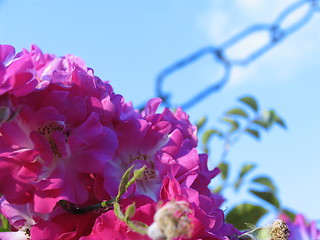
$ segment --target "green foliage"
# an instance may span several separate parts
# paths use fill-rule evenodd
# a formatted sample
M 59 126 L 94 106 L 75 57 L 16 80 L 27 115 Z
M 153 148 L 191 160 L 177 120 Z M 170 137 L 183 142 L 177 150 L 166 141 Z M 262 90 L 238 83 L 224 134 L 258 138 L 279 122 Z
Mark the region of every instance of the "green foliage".
M 202 148 L 204 152 L 209 152 L 209 143 L 213 136 L 217 136 L 219 141 L 222 141 L 223 148 L 220 160 L 217 162 L 221 172 L 220 174 L 221 182 L 216 185 L 211 191 L 215 193 L 223 193 L 227 188 L 232 187 L 235 192 L 247 185 L 245 190 L 248 191 L 256 197 L 259 202 L 257 205 L 247 204 L 242 204 L 237 206 L 230 211 L 227 216 L 227 221 L 233 223 L 241 229 L 245 229 L 245 223 L 250 223 L 254 224 L 265 214 L 270 210 L 275 211 L 277 215 L 281 210 L 279 201 L 277 198 L 277 188 L 271 179 L 267 176 L 254 176 L 253 179 L 247 179 L 247 175 L 252 173 L 256 166 L 252 164 L 244 164 L 235 177 L 233 178 L 230 170 L 232 165 L 228 158 L 228 155 L 233 146 L 245 135 L 251 137 L 255 140 L 261 140 L 263 132 L 270 131 L 276 125 L 286 129 L 286 125 L 283 119 L 277 113 L 274 109 L 260 109 L 258 101 L 253 96 L 245 96 L 238 99 L 241 104 L 230 109 L 224 113 L 220 119 L 221 122 L 226 124 L 226 126 L 218 127 L 212 127 L 204 130 L 203 125 L 208 121 L 207 118 L 200 119 L 197 125 L 202 129 Z M 250 184 L 258 189 L 252 189 L 247 186 Z
M 253 189 L 249 190 L 251 193 L 265 201 L 271 204 L 277 208 L 279 209 L 280 208 L 280 204 L 278 199 L 277 198 L 274 194 L 274 193 L 266 191 L 262 191 L 252 190 Z
M 205 117 L 203 117 L 199 119 L 196 124 L 195 124 L 198 130 L 199 132 L 203 126 L 204 126 L 207 121 L 207 118 Z
M 0 228 L 0 232 L 3 232 L 10 231 L 10 228 L 9 230 L 10 226 L 8 220 L 2 215 L 0 213 L 0 224 L 1 222 Z
M 247 227 L 245 223 L 249 223 L 255 225 L 259 221 L 261 217 L 268 213 L 268 210 L 260 206 L 247 203 L 245 203 L 237 206 L 230 210 L 226 217 L 226 222 L 231 223 L 237 228 L 241 230 L 243 230 L 247 229 Z
M 119 203 L 121 197 L 133 183 L 142 178 L 146 166 L 143 166 L 142 168 L 135 170 L 132 175 L 132 170 L 134 166 L 131 166 L 124 174 L 121 179 L 117 196 L 113 204 L 114 212 L 117 218 L 122 221 L 125 222 L 130 229 L 142 235 L 146 235 L 148 230 L 148 226 L 144 223 L 137 221 L 131 220 L 131 219 L 134 215 L 136 210 L 135 203 L 133 203 L 127 207 L 124 214 Z
M 239 129 L 240 124 L 239 123 L 239 122 L 233 119 L 224 117 L 225 118 L 221 118 L 221 122 L 222 121 L 226 123 L 230 124 L 230 128 L 228 132 L 231 133 Z
M 254 137 L 257 139 L 260 139 L 260 133 L 256 130 L 248 128 L 244 130 L 246 131 L 245 132 Z
M 221 178 L 224 180 L 226 180 L 228 176 L 229 168 L 229 164 L 227 163 L 222 162 L 218 165 L 218 169 L 219 168 L 221 172 L 220 175 L 221 173 Z
M 119 185 L 118 192 L 118 194 L 116 198 L 116 202 L 118 202 L 120 198 L 125 192 L 127 188 L 126 186 L 128 183 L 130 178 L 130 174 L 132 169 L 134 166 L 133 164 L 129 169 L 128 168 L 122 177 Z
M 269 127 L 269 124 L 266 122 L 262 120 L 255 120 L 251 122 L 265 129 L 266 131 Z
M 244 97 L 243 97 L 239 99 L 239 101 L 245 104 L 255 111 L 256 112 L 257 112 L 259 108 L 258 105 L 257 101 L 252 97 L 248 96 Z
M 223 190 L 223 186 L 221 185 L 219 185 L 215 187 L 212 191 L 214 193 L 219 193 Z
M 135 203 L 134 203 L 130 205 L 129 205 L 126 210 L 125 213 L 125 218 L 128 219 L 132 217 L 133 217 L 133 214 L 134 216 L 136 210 Z
M 248 118 L 248 115 L 243 109 L 239 108 L 234 108 L 230 110 L 225 114 L 228 115 L 232 115 L 241 116 L 245 118 Z
M 246 96 L 239 99 L 239 101 L 243 106 L 236 107 L 232 108 L 224 113 L 220 120 L 228 125 L 227 129 L 214 128 L 210 128 L 205 131 L 202 136 L 202 143 L 204 152 L 208 152 L 209 148 L 208 144 L 212 136 L 217 136 L 225 141 L 225 146 L 233 144 L 238 141 L 241 136 L 245 134 L 252 137 L 258 141 L 261 137 L 261 132 L 262 130 L 266 131 L 276 124 L 283 128 L 286 128 L 286 125 L 281 117 L 278 116 L 274 109 L 266 109 L 259 112 L 259 106 L 257 102 L 252 96 Z M 199 127 L 199 131 L 207 121 L 207 118 L 203 117 L 198 121 L 197 126 Z M 225 161 L 222 158 L 221 161 Z
M 212 136 L 217 135 L 221 137 L 222 135 L 223 134 L 219 131 L 215 129 L 210 129 L 206 131 L 205 131 L 203 135 L 202 136 L 202 140 L 203 144 L 207 145 L 207 144 L 209 140 Z
M 278 116 L 275 117 L 275 122 L 279 125 L 286 129 L 287 127 L 283 119 Z
M 245 164 L 241 169 L 237 180 L 236 181 L 234 185 L 236 191 L 237 190 L 238 190 L 243 181 L 243 180 L 245 176 L 246 175 L 255 168 L 255 165 L 251 164 Z
M 276 187 L 273 182 L 269 177 L 265 176 L 261 177 L 257 177 L 254 179 L 253 180 L 254 183 L 258 183 L 266 187 L 272 192 L 276 193 L 277 190 Z
M 249 172 L 255 168 L 255 165 L 251 164 L 246 164 L 241 168 L 240 175 L 239 177 L 242 178 Z
M 114 208 L 114 212 L 117 218 L 120 220 L 125 222 L 126 219 L 124 214 L 123 213 L 120 208 L 120 204 L 118 202 L 114 202 L 113 206 Z

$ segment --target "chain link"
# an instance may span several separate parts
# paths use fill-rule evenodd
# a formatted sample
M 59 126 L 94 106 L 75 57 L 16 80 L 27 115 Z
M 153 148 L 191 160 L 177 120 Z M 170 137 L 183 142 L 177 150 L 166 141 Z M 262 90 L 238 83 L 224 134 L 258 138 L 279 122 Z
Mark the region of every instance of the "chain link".
M 290 5 L 280 13 L 273 23 L 269 24 L 258 24 L 250 27 L 237 34 L 219 46 L 211 46 L 203 48 L 180 60 L 169 66 L 159 73 L 156 79 L 156 95 L 163 99 L 163 103 L 168 107 L 177 106 L 181 106 L 185 109 L 190 108 L 214 92 L 222 88 L 228 81 L 230 77 L 231 68 L 234 66 L 245 66 L 253 61 L 275 46 L 287 37 L 304 26 L 313 16 L 316 12 L 320 12 L 320 0 L 301 0 Z M 213 84 L 212 84 L 182 104 L 172 104 L 170 101 L 170 94 L 163 91 L 164 82 L 166 78 L 177 71 L 182 69 L 202 58 L 207 55 L 212 55 L 215 61 L 222 65 L 224 69 L 224 73 L 223 77 Z M 269 41 L 258 49 L 248 54 L 246 57 L 238 59 L 229 58 L 226 54 L 227 50 L 246 40 L 251 36 L 261 32 L 265 32 L 269 33 Z M 283 27 L 284 23 L 288 19 L 297 11 L 305 7 L 308 9 L 302 16 L 289 26 Z

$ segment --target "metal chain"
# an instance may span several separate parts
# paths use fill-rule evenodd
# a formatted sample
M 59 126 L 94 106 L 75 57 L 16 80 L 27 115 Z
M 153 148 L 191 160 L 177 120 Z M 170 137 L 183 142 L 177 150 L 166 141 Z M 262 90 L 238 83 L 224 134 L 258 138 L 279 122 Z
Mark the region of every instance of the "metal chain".
M 316 12 L 320 12 L 320 0 L 302 0 L 292 4 L 282 11 L 272 24 L 260 24 L 254 25 L 244 30 L 231 38 L 219 46 L 211 46 L 203 48 L 182 59 L 167 67 L 159 73 L 156 79 L 156 95 L 163 99 L 163 103 L 168 107 L 177 106 L 179 105 L 185 109 L 190 108 L 206 97 L 220 89 L 227 83 L 230 77 L 231 68 L 234 66 L 245 66 L 253 61 L 275 46 L 287 37 L 304 26 L 313 16 Z M 166 78 L 177 71 L 182 69 L 207 55 L 212 55 L 214 59 L 224 67 L 224 75 L 219 81 L 209 86 L 182 104 L 172 104 L 170 101 L 170 93 L 163 92 L 163 85 Z M 228 49 L 244 41 L 252 35 L 258 32 L 269 32 L 269 40 L 267 43 L 245 57 L 240 59 L 233 59 L 228 57 L 225 53 Z M 294 23 L 285 28 L 281 26 L 293 14 L 292 13 L 306 6 L 308 9 L 304 15 Z

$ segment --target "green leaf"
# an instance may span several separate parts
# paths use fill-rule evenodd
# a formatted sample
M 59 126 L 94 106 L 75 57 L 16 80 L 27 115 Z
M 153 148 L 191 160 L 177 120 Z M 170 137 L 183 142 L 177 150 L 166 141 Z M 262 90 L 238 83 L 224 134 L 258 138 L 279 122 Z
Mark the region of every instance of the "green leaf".
M 136 210 L 135 203 L 132 203 L 132 204 L 128 206 L 125 212 L 125 218 L 128 219 L 134 216 Z
M 206 131 L 205 131 L 202 136 L 202 141 L 204 145 L 206 145 L 211 137 L 214 135 L 222 136 L 222 133 L 219 131 L 215 129 L 210 129 Z
M 241 98 L 238 100 L 245 104 L 251 108 L 255 111 L 257 112 L 259 107 L 258 106 L 257 102 L 256 101 L 253 97 L 246 96 L 246 97 Z
M 115 201 L 118 202 L 120 198 L 127 189 L 127 187 L 126 187 L 129 181 L 132 168 L 135 166 L 133 165 L 128 169 L 127 169 L 125 173 L 123 175 L 120 182 L 118 190 L 118 194 Z
M 274 110 L 269 110 L 269 116 L 268 121 L 271 126 L 275 121 L 276 119 L 276 115 Z
M 253 170 L 256 166 L 252 164 L 244 164 L 246 165 L 242 166 L 239 177 L 242 178 L 250 171 Z
M 233 224 L 235 228 L 242 230 L 248 229 L 247 228 L 246 223 L 250 223 L 251 224 L 256 225 L 260 218 L 266 214 L 269 211 L 264 208 L 263 207 L 247 203 L 245 203 L 237 206 L 230 210 L 226 217 L 226 221 Z
M 252 190 L 249 190 L 251 193 L 265 201 L 271 204 L 277 208 L 279 209 L 280 208 L 280 204 L 279 201 L 272 192 L 269 192 L 259 191 L 251 189 Z
M 10 231 L 10 226 L 9 222 L 4 216 L 0 214 L 0 222 L 2 226 L 0 226 L 0 232 L 3 232 Z
M 228 118 L 223 118 L 221 119 L 224 123 L 225 122 L 231 125 L 231 129 L 229 131 L 230 133 L 238 129 L 239 127 L 239 123 L 236 121 L 232 119 Z
M 230 110 L 225 114 L 228 115 L 232 115 L 241 116 L 245 118 L 249 118 L 248 117 L 247 113 L 242 109 L 240 108 L 234 108 Z
M 226 179 L 228 176 L 229 164 L 227 163 L 221 162 L 218 166 L 219 170 L 220 169 L 221 173 L 221 177 L 223 180 L 227 180 Z
M 213 189 L 212 190 L 213 193 L 217 193 L 221 192 L 221 191 L 223 188 L 224 187 L 220 185 L 218 186 Z
M 278 125 L 282 126 L 284 129 L 287 129 L 287 127 L 283 119 L 278 116 L 276 116 L 275 121 Z
M 129 220 L 127 224 L 133 231 L 138 233 L 142 235 L 147 235 L 149 226 L 146 224 L 142 222 L 138 221 L 133 221 Z
M 252 230 L 256 228 L 257 227 L 253 224 L 247 223 L 244 224 L 248 227 L 248 230 Z
M 202 150 L 203 150 L 204 153 L 208 154 L 209 150 L 209 148 L 205 146 L 204 146 Z
M 262 184 L 263 185 L 269 188 L 272 192 L 276 192 L 276 188 L 274 184 L 270 178 L 268 177 L 258 177 L 254 179 L 253 178 L 253 182 Z
M 199 131 L 204 125 L 207 121 L 207 118 L 205 117 L 200 118 L 197 122 L 196 125 L 196 126 L 198 130 Z
M 270 126 L 268 123 L 262 120 L 255 120 L 252 122 L 259 126 L 265 128 L 263 129 L 268 129 Z
M 239 190 L 240 187 L 243 181 L 243 180 L 239 178 L 236 182 L 235 181 L 234 187 L 236 191 Z
M 235 190 L 238 190 L 240 187 L 243 181 L 243 179 L 245 176 L 247 174 L 256 167 L 254 166 L 256 165 L 249 164 L 245 164 L 247 165 L 242 166 L 238 179 L 235 183 L 234 186 Z
M 125 216 L 122 212 L 120 208 L 120 206 L 118 202 L 114 202 L 114 212 L 118 219 L 125 222 L 126 218 L 125 220 Z
M 296 219 L 295 218 L 296 214 L 290 210 L 288 209 L 283 209 L 282 211 L 285 215 L 289 217 L 292 222 Z
M 256 139 L 260 139 L 260 135 L 258 131 L 253 129 L 248 129 L 250 128 L 246 129 L 245 128 L 245 132 L 250 134 L 252 136 L 256 138 Z

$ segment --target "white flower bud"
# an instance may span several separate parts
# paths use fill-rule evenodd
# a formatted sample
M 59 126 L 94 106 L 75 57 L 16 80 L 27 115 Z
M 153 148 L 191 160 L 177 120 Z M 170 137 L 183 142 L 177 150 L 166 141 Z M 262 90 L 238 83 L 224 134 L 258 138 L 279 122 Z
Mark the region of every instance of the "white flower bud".
M 191 211 L 187 203 L 183 201 L 179 201 L 175 202 L 173 201 L 166 204 L 157 211 L 154 217 L 154 223 L 149 227 L 148 231 L 148 235 L 151 239 L 156 240 L 169 240 L 180 237 L 189 238 L 192 236 L 193 226 L 189 217 Z

